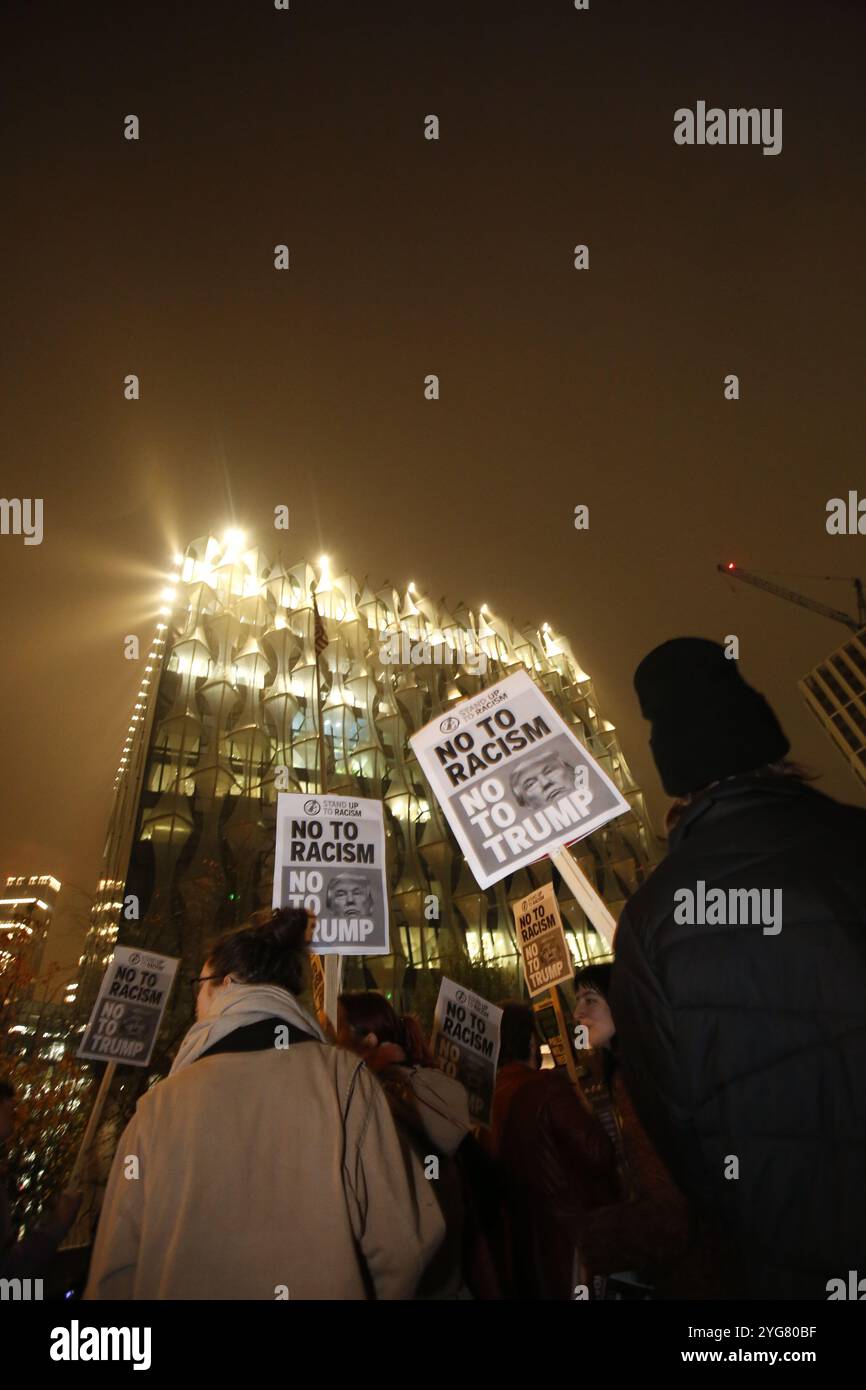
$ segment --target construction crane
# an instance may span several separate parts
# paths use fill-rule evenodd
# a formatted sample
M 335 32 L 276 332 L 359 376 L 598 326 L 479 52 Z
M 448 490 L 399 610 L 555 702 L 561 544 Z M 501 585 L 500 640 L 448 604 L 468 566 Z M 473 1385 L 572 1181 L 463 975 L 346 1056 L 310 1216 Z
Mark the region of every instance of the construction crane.
M 741 580 L 832 620 L 843 624 L 852 631 L 857 632 L 866 626 L 866 603 L 862 581 L 857 578 L 851 580 L 855 590 L 858 611 L 856 618 L 841 610 L 836 609 L 772 582 L 755 573 L 740 568 L 733 562 L 716 565 L 717 570 L 729 577 Z M 832 575 L 822 578 L 834 578 Z

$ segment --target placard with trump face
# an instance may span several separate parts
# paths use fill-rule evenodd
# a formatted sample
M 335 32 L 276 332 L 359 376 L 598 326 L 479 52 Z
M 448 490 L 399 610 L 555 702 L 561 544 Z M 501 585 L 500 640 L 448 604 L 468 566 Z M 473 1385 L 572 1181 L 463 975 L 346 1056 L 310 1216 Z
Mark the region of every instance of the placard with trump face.
M 277 805 L 277 828 L 273 906 L 306 907 L 315 912 L 317 923 L 311 943 L 316 954 L 375 955 L 390 954 L 388 898 L 385 876 L 385 848 L 383 809 L 381 801 L 344 796 L 279 793 Z
M 563 845 L 582 838 L 630 809 L 629 804 L 523 669 L 486 690 L 453 706 L 410 738 L 411 745 L 480 886 L 485 888 Z
M 548 991 L 552 986 L 572 980 L 574 968 L 552 884 L 546 884 L 511 905 L 514 916 L 517 941 L 523 963 L 527 988 L 531 998 Z

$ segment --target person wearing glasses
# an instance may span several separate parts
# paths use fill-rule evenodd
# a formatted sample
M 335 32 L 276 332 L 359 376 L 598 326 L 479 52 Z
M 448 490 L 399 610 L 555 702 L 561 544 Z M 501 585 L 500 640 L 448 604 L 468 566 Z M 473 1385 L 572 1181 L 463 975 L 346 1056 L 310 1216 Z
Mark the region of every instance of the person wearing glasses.
M 196 1020 L 181 1044 L 168 1078 L 146 1092 L 118 1145 L 97 1230 L 85 1299 L 411 1299 L 423 1272 L 444 1237 L 444 1224 L 433 1188 L 417 1158 L 402 1147 L 383 1091 L 359 1058 L 326 1042 L 318 1022 L 297 1000 L 305 985 L 314 917 L 301 907 L 256 913 L 246 925 L 224 932 L 212 944 L 200 976 L 196 977 Z

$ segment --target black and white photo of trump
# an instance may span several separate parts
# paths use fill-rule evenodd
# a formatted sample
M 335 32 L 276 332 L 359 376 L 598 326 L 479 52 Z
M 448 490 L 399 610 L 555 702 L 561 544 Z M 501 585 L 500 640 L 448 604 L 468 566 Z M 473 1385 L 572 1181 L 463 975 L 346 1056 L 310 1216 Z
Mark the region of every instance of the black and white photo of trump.
M 372 886 L 366 873 L 358 871 L 345 871 L 333 875 L 328 882 L 326 892 L 326 908 L 336 916 L 348 919 L 373 916 L 373 897 Z
M 586 786 L 586 767 L 567 758 L 559 749 L 552 747 L 522 759 L 509 778 L 511 794 L 518 805 L 528 810 L 540 810 Z
M 336 871 L 327 876 L 324 888 L 324 902 L 313 937 L 314 944 L 356 943 L 357 947 L 382 951 L 383 946 L 387 949 L 387 929 L 381 876 L 378 870 L 353 869 Z

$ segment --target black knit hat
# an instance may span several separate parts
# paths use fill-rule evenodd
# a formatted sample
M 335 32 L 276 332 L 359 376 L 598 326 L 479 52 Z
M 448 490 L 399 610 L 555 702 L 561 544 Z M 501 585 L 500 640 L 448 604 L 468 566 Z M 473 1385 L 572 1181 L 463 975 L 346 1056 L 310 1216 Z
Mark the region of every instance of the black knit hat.
M 791 746 L 767 701 L 741 678 L 736 659 L 726 657 L 723 646 L 703 638 L 675 638 L 659 646 L 640 662 L 633 679 L 643 716 L 652 722 L 650 745 L 665 791 L 674 796 L 684 795 L 732 775 L 748 772 L 784 757 Z

